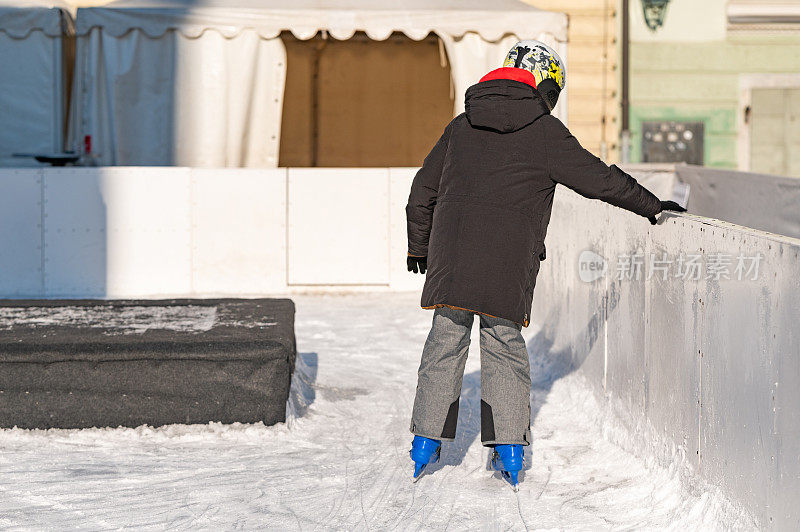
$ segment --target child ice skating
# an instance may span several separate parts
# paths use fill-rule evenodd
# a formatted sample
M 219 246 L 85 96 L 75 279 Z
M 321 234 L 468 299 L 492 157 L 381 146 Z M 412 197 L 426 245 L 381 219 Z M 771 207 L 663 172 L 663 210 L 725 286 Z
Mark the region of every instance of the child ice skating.
M 521 329 L 529 324 L 536 276 L 546 256 L 544 242 L 556 186 L 558 182 L 589 198 L 599 199 L 657 222 L 654 216 L 663 210 L 685 210 L 673 202 L 663 202 L 615 165 L 610 167 L 582 147 L 560 120 L 550 114 L 566 82 L 566 67 L 553 49 L 538 41 L 521 41 L 510 50 L 503 67 L 489 73 L 466 91 L 466 111 L 451 121 L 414 178 L 407 207 L 408 270 L 426 274 L 421 307 L 434 310 L 432 327 L 422 353 L 410 430 L 414 434 L 411 457 L 415 464 L 414 478 L 418 478 L 428 464 L 438 461 L 442 442 L 455 439 L 461 386 L 474 316 L 480 319 L 481 381 L 481 444 L 492 447 L 492 464 L 516 488 L 526 446 L 530 445 L 530 373 L 528 355 Z

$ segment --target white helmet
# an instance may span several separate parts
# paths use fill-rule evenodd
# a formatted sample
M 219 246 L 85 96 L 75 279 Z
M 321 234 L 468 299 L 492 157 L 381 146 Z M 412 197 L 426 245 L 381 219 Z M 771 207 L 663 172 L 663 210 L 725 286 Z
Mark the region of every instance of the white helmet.
M 558 97 L 566 82 L 566 67 L 556 51 L 542 42 L 534 40 L 523 40 L 514 45 L 507 55 L 503 66 L 526 69 L 533 74 L 537 83 L 537 88 L 552 110 L 556 103 Z

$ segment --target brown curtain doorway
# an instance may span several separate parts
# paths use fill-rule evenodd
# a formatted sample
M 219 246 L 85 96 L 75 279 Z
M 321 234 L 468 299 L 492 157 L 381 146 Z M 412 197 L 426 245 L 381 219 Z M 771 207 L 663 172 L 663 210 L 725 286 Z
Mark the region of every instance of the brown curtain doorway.
M 437 36 L 431 35 L 421 41 L 415 41 L 398 32 L 385 41 L 373 41 L 362 31 L 343 42 L 320 34 L 307 41 L 299 40 L 287 31 L 281 35 L 287 49 L 287 73 L 282 122 L 279 165 L 285 167 L 396 167 L 419 166 L 453 115 L 450 68 Z

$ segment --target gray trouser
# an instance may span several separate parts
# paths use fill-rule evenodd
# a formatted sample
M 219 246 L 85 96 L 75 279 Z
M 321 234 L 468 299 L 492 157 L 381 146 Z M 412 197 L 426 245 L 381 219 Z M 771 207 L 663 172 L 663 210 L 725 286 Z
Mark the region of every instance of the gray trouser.
M 508 320 L 480 315 L 481 381 L 481 440 L 483 445 L 504 444 L 530 444 L 530 393 L 531 385 L 529 361 L 526 346 L 518 325 Z M 410 429 L 413 434 L 439 440 L 452 441 L 455 437 L 461 388 L 474 316 L 472 312 L 444 307 L 435 310 L 432 327 L 423 350 L 418 376 L 418 382 Z

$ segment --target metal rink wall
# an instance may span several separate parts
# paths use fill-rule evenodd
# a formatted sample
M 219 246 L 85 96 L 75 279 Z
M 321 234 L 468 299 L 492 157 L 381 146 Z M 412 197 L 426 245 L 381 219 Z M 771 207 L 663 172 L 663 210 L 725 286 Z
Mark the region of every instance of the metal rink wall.
M 708 168 L 686 165 L 675 165 L 674 170 L 678 180 L 691 186 L 688 207 L 692 212 L 766 231 L 793 237 L 800 238 L 800 179 L 796 178 Z
M 666 214 L 654 228 L 642 219 L 621 210 L 582 198 L 568 190 L 558 189 L 547 242 L 548 256 L 540 271 L 534 298 L 533 321 L 543 327 L 532 348 L 563 366 L 561 372 L 581 371 L 639 441 L 626 443 L 669 461 L 682 454 L 694 470 L 752 513 L 765 528 L 796 529 L 800 526 L 800 460 L 800 297 L 800 241 L 697 216 Z M 581 253 L 588 250 L 606 260 L 607 273 L 590 283 L 580 280 Z M 703 266 L 699 280 L 678 276 L 677 268 L 663 265 L 681 256 L 698 255 Z M 748 258 L 761 255 L 756 279 L 742 267 L 743 280 L 736 270 L 739 255 Z M 627 257 L 642 254 L 641 277 L 635 277 Z M 720 257 L 730 257 L 729 278 L 718 277 Z M 657 268 L 648 272 L 650 256 Z M 743 261 L 749 269 L 753 261 Z

